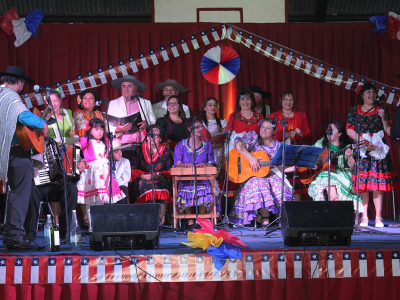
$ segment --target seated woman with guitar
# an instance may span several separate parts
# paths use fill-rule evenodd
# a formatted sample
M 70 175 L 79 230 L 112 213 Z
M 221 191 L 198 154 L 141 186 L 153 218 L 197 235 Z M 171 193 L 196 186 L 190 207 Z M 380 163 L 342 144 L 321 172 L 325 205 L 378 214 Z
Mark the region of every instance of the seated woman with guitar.
M 337 201 L 354 201 L 354 209 L 356 209 L 357 202 L 357 198 L 352 189 L 352 169 L 354 168 L 355 162 L 352 151 L 348 146 L 351 142 L 348 137 L 346 131 L 346 127 L 344 123 L 340 121 L 331 121 L 327 126 L 332 128 L 331 143 L 331 156 L 330 195 L 330 200 Z M 314 201 L 324 201 L 328 191 L 328 174 L 327 170 L 328 160 L 328 149 L 321 155 L 320 161 L 322 165 L 316 167 L 314 171 L 308 170 L 299 173 L 300 181 L 305 181 L 304 176 L 309 177 L 312 181 L 309 186 L 308 192 Z M 322 148 L 328 148 L 328 140 L 327 136 L 325 136 L 317 141 L 313 146 Z M 362 212 L 362 203 L 360 200 L 359 211 Z
M 282 195 L 282 171 L 277 167 L 265 172 L 259 177 L 254 176 L 249 179 L 240 185 L 237 194 L 234 206 L 230 214 L 230 221 L 233 223 L 248 224 L 257 217 L 266 226 L 269 222 L 269 211 L 276 213 L 280 211 L 280 202 Z M 258 124 L 260 135 L 253 131 L 246 134 L 241 138 L 236 138 L 235 143 L 235 148 L 242 157 L 243 161 L 247 160 L 249 165 L 248 173 L 258 172 L 262 170 L 262 165 L 268 165 L 269 161 L 274 157 L 280 147 L 281 143 L 274 139 L 274 137 L 277 127 L 271 118 L 261 120 Z M 291 186 L 285 177 L 284 194 L 284 200 L 289 201 L 293 200 Z M 241 166 L 241 175 L 246 171 L 244 162 Z M 258 210 L 259 216 L 256 215 Z M 267 164 L 264 160 L 268 160 Z M 230 168 L 230 172 L 234 168 Z

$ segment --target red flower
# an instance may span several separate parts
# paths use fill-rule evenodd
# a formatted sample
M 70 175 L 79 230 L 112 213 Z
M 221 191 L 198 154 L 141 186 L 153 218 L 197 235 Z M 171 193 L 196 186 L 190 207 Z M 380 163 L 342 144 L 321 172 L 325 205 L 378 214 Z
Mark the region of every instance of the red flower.
M 361 85 L 359 85 L 356 90 L 356 92 L 355 90 L 357 97 L 359 95 L 360 91 L 361 91 L 363 86 Z
M 88 184 L 91 185 L 91 179 L 88 179 Z
M 104 179 L 104 175 L 102 173 L 100 176 L 100 179 Z

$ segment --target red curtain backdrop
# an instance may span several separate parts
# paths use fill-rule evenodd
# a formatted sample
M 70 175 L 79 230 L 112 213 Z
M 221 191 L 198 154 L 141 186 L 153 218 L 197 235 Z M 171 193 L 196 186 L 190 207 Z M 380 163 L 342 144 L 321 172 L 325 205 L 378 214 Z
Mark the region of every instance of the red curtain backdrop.
M 142 299 L 142 290 L 146 299 L 210 299 L 252 299 L 299 300 L 303 299 L 314 300 L 329 299 L 358 300 L 395 299 L 400 298 L 400 277 L 378 277 L 376 278 L 338 278 L 322 279 L 317 278 L 301 280 L 303 279 L 254 280 L 231 282 L 211 282 L 167 283 L 167 286 L 189 297 L 181 295 L 158 283 L 141 283 L 140 287 L 136 283 L 104 284 L 36 284 L 0 285 L 0 299 L 15 300 L 70 300 L 83 299 L 87 300 Z
M 216 96 L 221 103 L 220 110 L 221 117 L 226 118 L 232 112 L 235 95 L 239 86 L 258 85 L 271 92 L 273 96 L 268 101 L 272 112 L 279 109 L 279 94 L 285 90 L 292 90 L 296 96 L 295 109 L 306 112 L 312 132 L 309 143 L 313 143 L 323 135 L 328 121 L 335 119 L 346 121 L 348 109 L 356 103 L 356 95 L 348 90 L 312 77 L 277 62 L 232 41 L 226 40 L 219 42 L 232 47 L 238 52 L 241 59 L 241 67 L 236 79 L 231 83 L 221 86 L 216 86 L 206 81 L 201 74 L 200 65 L 201 58 L 209 48 L 218 45 L 210 35 L 211 45 L 205 46 L 198 36 L 201 48 L 184 55 L 174 58 L 170 54 L 170 60 L 166 62 L 159 58 L 160 64 L 154 67 L 149 63 L 149 69 L 133 74 L 147 85 L 144 96 L 154 102 L 161 101 L 162 95 L 153 88 L 154 84 L 169 78 L 175 79 L 187 87 L 189 92 L 183 96 L 183 102 L 189 105 L 193 113 L 197 114 L 204 99 L 209 96 Z M 167 46 L 171 40 L 178 43 L 181 38 L 208 28 L 211 24 L 202 23 L 176 24 L 39 24 L 39 38 L 32 37 L 24 44 L 18 48 L 14 47 L 15 36 L 9 37 L 4 31 L 0 31 L 0 70 L 5 70 L 9 64 L 26 68 L 28 75 L 36 79 L 36 84 L 47 85 L 70 78 L 74 80 L 78 74 L 85 76 L 87 72 L 152 49 L 157 49 L 162 45 Z M 400 79 L 396 77 L 400 63 L 400 40 L 390 40 L 387 33 L 374 33 L 370 30 L 375 26 L 371 23 L 325 23 L 321 24 L 297 23 L 295 24 L 239 24 L 238 27 L 315 58 L 384 83 L 390 86 L 400 86 Z M 97 88 L 101 97 L 113 99 L 119 97 L 119 91 L 107 84 Z M 399 153 L 394 142 L 387 138 L 398 174 L 399 172 Z M 73 110 L 77 108 L 76 95 L 64 98 L 64 106 Z M 400 211 L 400 191 L 396 191 L 397 205 L 397 216 Z M 392 115 L 395 109 L 395 105 L 388 105 Z M 32 85 L 26 87 L 24 92 L 32 91 Z

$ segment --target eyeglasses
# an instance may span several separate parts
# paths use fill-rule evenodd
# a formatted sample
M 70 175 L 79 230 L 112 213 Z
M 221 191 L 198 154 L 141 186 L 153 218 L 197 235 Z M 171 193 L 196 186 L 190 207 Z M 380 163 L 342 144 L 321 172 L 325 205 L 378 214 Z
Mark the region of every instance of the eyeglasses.
M 195 129 L 199 129 L 203 127 L 200 125 L 194 127 Z
M 286 99 L 282 99 L 282 101 L 290 102 L 294 102 L 294 99 L 290 98 L 289 99 L 285 98 Z
M 178 106 L 179 104 L 179 102 L 168 102 L 167 105 L 173 107 L 174 106 Z
M 205 106 L 209 107 L 213 107 L 217 108 L 220 106 L 217 104 L 208 104 Z
M 161 134 L 153 134 L 154 138 L 155 137 L 161 138 Z

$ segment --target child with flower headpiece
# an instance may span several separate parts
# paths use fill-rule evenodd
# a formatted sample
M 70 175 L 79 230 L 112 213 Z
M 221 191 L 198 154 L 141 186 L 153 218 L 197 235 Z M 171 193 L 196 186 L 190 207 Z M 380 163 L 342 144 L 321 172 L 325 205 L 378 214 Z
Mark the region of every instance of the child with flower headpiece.
M 77 98 L 78 105 L 78 109 L 73 112 L 73 118 L 76 130 L 76 134 L 80 137 L 83 137 L 86 129 L 86 124 L 93 118 L 99 118 L 105 123 L 105 118 L 99 110 L 100 105 L 98 101 L 98 95 L 96 91 L 92 89 L 87 89 L 80 92 Z
M 84 223 L 87 223 L 87 210 L 90 205 L 106 204 L 111 202 L 109 201 L 110 187 L 110 178 L 112 181 L 112 196 L 111 203 L 115 203 L 123 199 L 125 195 L 114 178 L 110 174 L 110 167 L 108 157 L 108 151 L 110 147 L 110 143 L 105 134 L 105 125 L 103 121 L 97 118 L 94 118 L 89 121 L 86 126 L 86 130 L 84 136 L 80 140 L 81 147 L 87 167 L 81 174 L 80 179 L 77 184 L 78 190 L 78 204 L 85 204 L 85 206 L 81 206 L 84 217 Z

